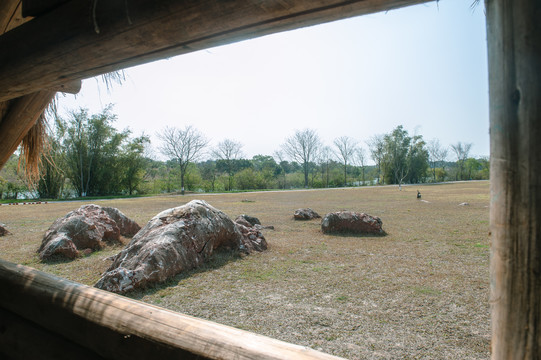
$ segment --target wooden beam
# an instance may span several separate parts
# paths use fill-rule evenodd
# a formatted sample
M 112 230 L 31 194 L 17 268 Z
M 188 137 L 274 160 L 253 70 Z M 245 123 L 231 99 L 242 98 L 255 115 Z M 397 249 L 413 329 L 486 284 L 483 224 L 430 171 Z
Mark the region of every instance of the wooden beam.
M 541 355 L 541 45 L 541 2 L 534 0 L 486 0 L 489 71 L 491 157 L 491 206 L 490 210 L 491 258 L 490 272 L 491 280 L 492 345 L 492 359 L 539 359 Z
M 63 279 L 23 266 L 0 260 L 0 308 L 35 324 L 53 336 L 60 335 L 73 344 L 72 349 L 82 348 L 88 349 L 104 358 L 137 360 L 153 358 L 206 359 L 233 359 L 242 360 L 255 359 L 338 360 L 339 358 L 304 347 L 287 343 L 252 333 L 177 313 Z M 3 340 L 0 335 L 0 349 Z M 33 339 L 28 339 L 29 345 Z
M 46 90 L 27 95 L 12 101 L 4 117 L 0 123 L 0 169 L 2 168 L 19 145 L 24 137 L 37 120 L 54 97 L 57 92 L 53 90 Z
M 193 51 L 291 29 L 404 6 L 426 2 L 431 0 L 275 0 L 257 1 L 235 0 L 222 1 L 218 0 L 157 0 L 112 1 L 79 0 L 67 2 L 54 10 L 0 36 L 0 101 L 5 101 L 47 88 L 52 88 L 71 80 L 79 80 L 128 67 Z
M 50 11 L 64 3 L 70 0 L 22 0 L 22 17 L 34 16 L 38 16 Z
M 60 92 L 72 94 L 77 94 L 80 92 L 82 85 L 82 81 L 80 80 L 76 80 L 69 82 L 52 89 L 53 90 L 57 92 Z

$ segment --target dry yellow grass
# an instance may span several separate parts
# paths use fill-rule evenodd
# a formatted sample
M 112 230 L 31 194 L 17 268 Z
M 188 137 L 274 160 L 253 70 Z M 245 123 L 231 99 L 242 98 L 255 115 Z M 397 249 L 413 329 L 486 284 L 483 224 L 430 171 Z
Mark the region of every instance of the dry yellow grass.
M 164 284 L 128 296 L 174 310 L 354 359 L 489 359 L 488 263 L 489 259 L 488 216 L 489 195 L 488 182 L 465 183 L 404 187 L 403 191 L 390 187 L 228 194 L 223 195 L 175 196 L 99 201 L 100 205 L 116 207 L 142 225 L 158 212 L 199 197 L 232 217 L 244 213 L 258 217 L 264 225 L 274 225 L 276 229 L 264 232 L 270 247 L 268 251 L 241 258 L 228 254 L 219 254 L 204 268 L 180 275 Z M 40 263 L 36 253 L 44 233 L 55 219 L 80 206 L 82 202 L 34 205 L 0 206 L 0 220 L 14 234 L 0 239 L 0 256 L 6 260 L 24 264 L 92 286 L 109 264 L 105 258 L 119 251 L 121 244 L 72 262 Z M 386 237 L 331 236 L 321 234 L 319 221 L 298 222 L 293 220 L 293 211 L 301 207 L 311 207 L 322 215 L 327 212 L 345 209 L 365 212 L 382 218 Z M 416 200 L 416 189 L 421 190 L 423 201 Z

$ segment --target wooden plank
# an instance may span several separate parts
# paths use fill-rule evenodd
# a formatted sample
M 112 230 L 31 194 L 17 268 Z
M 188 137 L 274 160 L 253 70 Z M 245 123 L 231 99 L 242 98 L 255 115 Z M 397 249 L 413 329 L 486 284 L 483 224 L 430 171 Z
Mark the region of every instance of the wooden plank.
M 0 308 L 0 359 L 28 359 L 87 360 L 100 358 L 97 354 L 88 349 L 79 346 L 60 335 L 50 332 L 30 321 L 10 312 Z
M 101 357 L 119 359 L 178 358 L 239 359 L 288 359 L 304 360 L 311 359 L 330 360 L 339 358 L 304 347 L 287 343 L 245 331 L 180 314 L 104 291 L 79 284 L 23 266 L 0 260 L 0 307 L 31 321 L 51 332 L 59 334 L 81 347 L 91 349 Z
M 24 137 L 40 116 L 51 101 L 56 93 L 54 90 L 44 90 L 28 95 L 22 97 L 12 101 L 4 117 L 0 123 L 0 169 L 2 168 L 19 145 Z
M 541 2 L 534 0 L 515 1 L 511 0 L 488 0 L 486 4 L 488 45 L 490 113 L 491 157 L 491 206 L 490 210 L 491 256 L 490 274 L 491 278 L 492 349 L 492 359 L 540 359 L 541 353 L 541 103 Z
M 79 0 L 68 2 L 52 11 L 0 36 L 0 102 L 22 96 L 42 89 L 54 87 L 71 80 L 79 80 L 128 67 L 193 51 L 272 33 L 335 20 L 430 1 L 426 0 L 278 0 L 256 1 L 234 0 L 189 0 L 185 1 L 169 0 L 154 1 L 148 0 L 110 1 Z

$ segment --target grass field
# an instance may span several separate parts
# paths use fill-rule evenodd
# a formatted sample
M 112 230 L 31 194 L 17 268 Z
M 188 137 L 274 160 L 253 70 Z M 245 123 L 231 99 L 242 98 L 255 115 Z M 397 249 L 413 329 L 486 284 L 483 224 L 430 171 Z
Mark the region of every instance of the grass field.
M 387 187 L 185 196 L 164 196 L 148 198 L 95 201 L 99 205 L 116 207 L 143 226 L 152 216 L 165 209 L 181 205 L 195 198 L 200 198 L 233 217 L 243 213 L 258 217 L 264 225 L 275 225 L 275 230 L 264 230 L 270 248 L 265 252 L 243 257 L 225 253 L 219 254 L 203 268 L 179 275 L 166 283 L 127 296 L 177 311 L 353 359 L 488 359 L 490 335 L 488 291 L 489 240 L 488 235 L 489 182 L 467 182 L 463 183 L 404 187 L 401 192 L 395 187 Z M 89 285 L 95 283 L 110 264 L 105 258 L 119 252 L 121 244 L 72 262 L 41 263 L 36 253 L 44 233 L 55 219 L 81 206 L 84 202 L 65 202 L 36 205 L 0 206 L 0 220 L 14 234 L 0 238 L 0 257 Z M 321 214 L 344 209 L 364 212 L 381 217 L 387 237 L 332 236 L 321 234 L 319 221 L 300 222 L 292 220 L 293 210 L 309 206 Z M 416 200 L 416 190 L 421 190 L 423 201 Z M 470 205 L 458 206 L 466 201 Z

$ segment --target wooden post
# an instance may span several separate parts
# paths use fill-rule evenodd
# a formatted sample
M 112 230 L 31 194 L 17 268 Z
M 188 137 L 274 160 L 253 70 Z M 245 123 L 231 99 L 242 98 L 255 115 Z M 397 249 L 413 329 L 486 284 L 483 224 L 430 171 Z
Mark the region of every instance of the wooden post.
M 537 0 L 486 0 L 489 70 L 491 157 L 491 195 L 490 226 L 492 237 L 490 274 L 491 278 L 492 345 L 492 359 L 541 359 L 541 2 Z
M 56 93 L 54 90 L 44 90 L 17 99 L 12 102 L 7 113 L 0 123 L 0 169 L 2 168 L 19 145 L 24 137 L 36 122 L 44 110 L 53 99 Z

